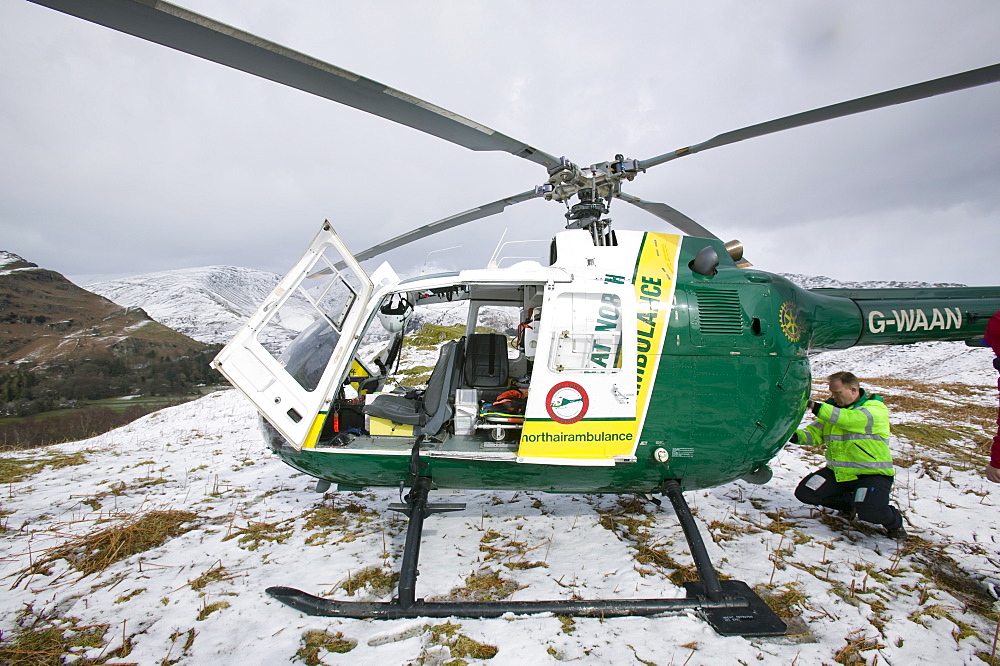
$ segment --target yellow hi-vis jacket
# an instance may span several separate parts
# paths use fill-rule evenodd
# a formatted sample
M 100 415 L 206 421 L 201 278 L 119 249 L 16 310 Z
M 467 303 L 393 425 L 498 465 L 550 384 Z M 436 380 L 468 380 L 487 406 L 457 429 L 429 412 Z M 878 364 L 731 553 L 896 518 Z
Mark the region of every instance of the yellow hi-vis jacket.
M 826 445 L 825 453 L 828 467 L 834 471 L 837 482 L 852 481 L 861 475 L 874 474 L 894 476 L 892 459 L 888 444 L 890 433 L 888 410 L 879 396 L 867 394 L 862 388 L 861 396 L 852 404 L 845 407 L 837 407 L 832 398 L 821 404 L 816 414 L 817 419 L 804 429 L 797 430 L 797 443 L 807 445 Z

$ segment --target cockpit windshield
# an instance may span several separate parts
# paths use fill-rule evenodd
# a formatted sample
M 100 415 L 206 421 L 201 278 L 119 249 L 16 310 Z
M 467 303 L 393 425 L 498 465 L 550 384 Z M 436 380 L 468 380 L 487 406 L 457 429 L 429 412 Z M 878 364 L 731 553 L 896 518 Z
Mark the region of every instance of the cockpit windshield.
M 315 390 L 338 344 L 344 324 L 353 310 L 364 308 L 358 297 L 361 285 L 357 275 L 344 268 L 343 259 L 335 247 L 328 246 L 306 271 L 306 275 L 294 289 L 294 293 L 281 303 L 277 311 L 257 334 L 257 339 L 285 368 L 288 373 L 307 391 Z

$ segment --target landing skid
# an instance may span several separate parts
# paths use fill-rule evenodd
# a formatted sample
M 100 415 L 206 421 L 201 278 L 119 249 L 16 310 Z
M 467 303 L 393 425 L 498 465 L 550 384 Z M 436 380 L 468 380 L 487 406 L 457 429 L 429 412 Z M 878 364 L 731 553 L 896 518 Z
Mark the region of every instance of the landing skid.
M 552 613 L 558 615 L 593 617 L 649 616 L 695 610 L 721 635 L 763 636 L 784 634 L 787 626 L 745 582 L 730 580 L 720 581 L 710 561 L 703 541 L 677 481 L 666 481 L 664 489 L 676 512 L 693 556 L 701 581 L 685 584 L 686 598 L 649 599 L 470 602 L 436 601 L 432 602 L 416 599 L 415 586 L 423 521 L 429 514 L 462 509 L 462 504 L 431 505 L 427 502 L 431 484 L 431 477 L 417 476 L 405 504 L 393 507 L 408 514 L 409 520 L 402 561 L 397 597 L 388 602 L 351 602 L 326 599 L 290 587 L 271 587 L 266 589 L 268 595 L 307 615 L 361 619 L 392 619 L 427 617 L 496 618 L 508 613 L 519 614 Z

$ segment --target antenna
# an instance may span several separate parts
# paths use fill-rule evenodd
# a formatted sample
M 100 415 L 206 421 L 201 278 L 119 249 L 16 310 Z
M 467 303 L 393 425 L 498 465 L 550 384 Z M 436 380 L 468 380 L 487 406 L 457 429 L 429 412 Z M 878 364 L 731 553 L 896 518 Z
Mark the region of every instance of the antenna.
M 487 265 L 488 268 L 496 268 L 497 266 L 496 260 L 498 254 L 504 245 L 503 240 L 508 230 L 507 226 L 505 227 L 498 242 L 498 244 Z
M 503 248 L 508 245 L 522 243 L 547 243 L 551 241 L 544 239 L 528 239 L 524 240 L 514 240 L 500 243 L 490 260 L 488 268 L 499 268 L 499 263 L 503 259 L 497 260 L 497 257 Z M 503 257 L 506 258 L 529 259 L 537 259 L 537 256 L 532 256 L 528 257 Z
M 458 246 L 454 246 L 433 250 L 427 253 L 425 260 L 421 268 L 420 274 L 424 276 L 428 258 L 429 260 L 430 255 L 435 253 L 442 252 L 454 249 L 457 249 L 463 247 L 460 245 Z

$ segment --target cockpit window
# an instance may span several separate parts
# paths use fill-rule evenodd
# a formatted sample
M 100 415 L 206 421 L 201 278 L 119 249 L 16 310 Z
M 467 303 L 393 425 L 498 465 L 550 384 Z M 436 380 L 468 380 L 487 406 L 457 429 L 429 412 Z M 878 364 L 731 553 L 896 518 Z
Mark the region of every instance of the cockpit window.
M 309 268 L 293 294 L 283 303 L 278 311 L 257 334 L 258 341 L 276 358 L 306 391 L 315 391 L 341 336 L 341 331 L 348 316 L 354 308 L 364 307 L 357 299 L 361 286 L 358 277 L 344 267 L 343 259 L 335 247 L 326 247 Z
M 325 319 L 318 319 L 299 335 L 287 348 L 280 358 L 287 372 L 307 391 L 314 391 L 340 338 L 340 333 L 329 325 Z
M 307 277 L 300 287 L 305 296 L 326 318 L 335 329 L 339 331 L 343 328 L 343 323 L 354 304 L 357 298 L 357 287 L 352 285 L 340 274 L 324 272 L 328 269 L 323 269 Z

